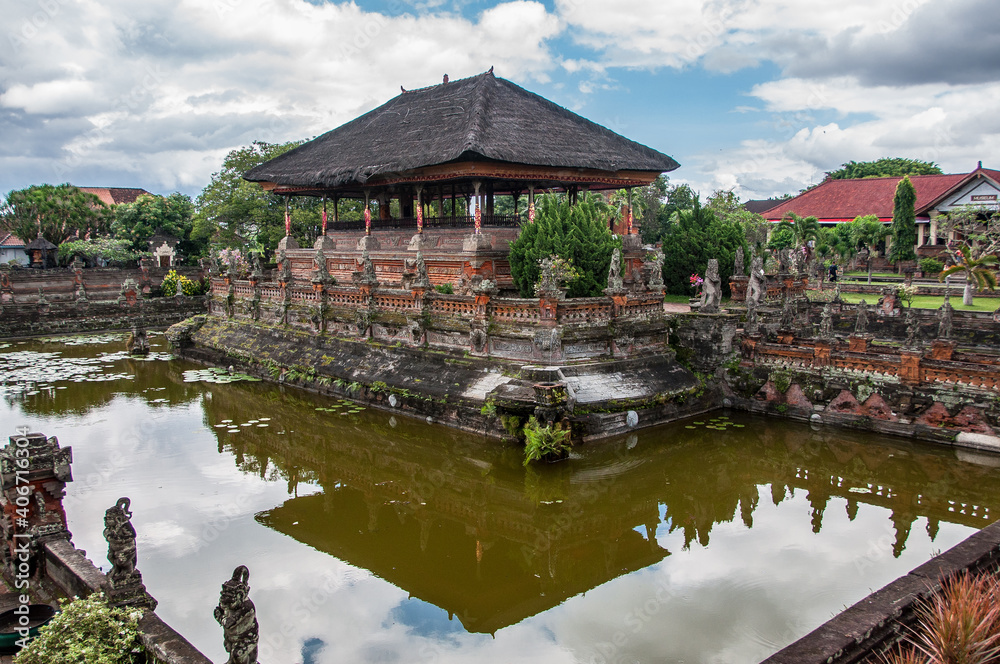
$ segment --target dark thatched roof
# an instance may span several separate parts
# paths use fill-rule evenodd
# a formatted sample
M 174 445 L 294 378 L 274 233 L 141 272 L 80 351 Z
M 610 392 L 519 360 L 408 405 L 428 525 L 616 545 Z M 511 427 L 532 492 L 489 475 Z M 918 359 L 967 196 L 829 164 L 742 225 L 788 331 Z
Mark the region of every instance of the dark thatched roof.
M 246 180 L 288 186 L 325 188 L 364 183 L 379 176 L 456 161 L 495 161 L 534 166 L 593 169 L 612 172 L 626 170 L 659 173 L 674 170 L 680 165 L 669 156 L 625 138 L 570 111 L 493 74 L 491 70 L 483 74 L 422 89 L 406 91 L 376 109 L 270 161 L 253 168 L 244 175 Z
M 56 245 L 54 245 L 40 234 L 26 246 L 25 249 L 32 250 L 38 250 L 49 251 L 57 249 Z

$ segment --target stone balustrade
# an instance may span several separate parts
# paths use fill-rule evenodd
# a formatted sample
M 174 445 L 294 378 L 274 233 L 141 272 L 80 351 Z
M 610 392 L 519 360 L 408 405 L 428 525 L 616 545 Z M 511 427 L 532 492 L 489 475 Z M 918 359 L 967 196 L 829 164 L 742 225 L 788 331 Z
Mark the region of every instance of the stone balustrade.
M 1000 374 L 997 357 L 985 362 L 979 357 L 968 357 L 953 352 L 954 342 L 936 341 L 929 349 L 926 345 L 910 348 L 870 345 L 866 337 L 851 337 L 847 342 L 784 337 L 775 342 L 751 338 L 744 339 L 743 346 L 744 357 L 759 365 L 777 364 L 795 368 L 820 368 L 825 367 L 871 375 L 892 376 L 907 384 L 921 384 L 944 383 L 1000 390 Z
M 667 319 L 663 311 L 662 294 L 659 290 L 624 290 L 613 297 L 564 298 L 558 293 L 536 299 L 497 297 L 495 288 L 470 286 L 467 294 L 442 294 L 424 285 L 404 289 L 362 279 L 350 285 L 317 281 L 265 282 L 224 277 L 212 277 L 209 310 L 211 315 L 287 326 L 317 334 L 329 334 L 362 340 L 372 339 L 415 347 L 427 346 L 468 352 L 472 355 L 550 363 L 610 357 L 624 358 L 666 349 Z M 473 284 L 486 283 L 479 274 Z

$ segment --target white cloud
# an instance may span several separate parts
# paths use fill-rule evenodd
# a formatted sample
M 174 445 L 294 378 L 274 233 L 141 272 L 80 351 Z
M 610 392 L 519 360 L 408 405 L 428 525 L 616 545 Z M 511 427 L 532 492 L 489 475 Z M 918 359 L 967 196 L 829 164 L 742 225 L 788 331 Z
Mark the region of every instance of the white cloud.
M 896 30 L 924 0 L 907 0 L 904 12 L 899 6 L 865 0 L 846 0 L 836 3 L 810 3 L 781 0 L 719 2 L 715 0 L 633 0 L 611 3 L 601 0 L 556 0 L 559 13 L 576 30 L 575 37 L 581 43 L 603 52 L 606 63 L 618 66 L 679 67 L 692 64 L 707 56 L 705 65 L 723 71 L 731 71 L 767 58 L 781 62 L 794 58 L 798 49 L 811 47 L 845 33 L 862 36 Z
M 970 172 L 981 159 L 988 166 L 1000 147 L 1000 120 L 984 110 L 1000 105 L 1000 83 L 958 85 L 928 84 L 913 86 L 865 86 L 849 76 L 824 80 L 784 79 L 756 86 L 751 93 L 766 104 L 766 109 L 787 119 L 788 124 L 770 139 L 746 140 L 723 156 L 701 155 L 686 176 L 706 190 L 736 186 L 741 196 L 757 198 L 794 192 L 821 179 L 823 174 L 850 160 L 867 160 L 893 156 L 903 156 L 937 162 L 946 172 Z M 843 121 L 816 124 L 805 112 L 834 111 Z
M 225 151 L 258 139 L 279 142 L 317 135 L 349 120 L 398 94 L 400 85 L 411 88 L 434 84 L 447 72 L 453 80 L 495 67 L 498 75 L 518 81 L 544 81 L 557 63 L 546 42 L 561 31 L 560 21 L 539 2 L 520 0 L 497 4 L 472 20 L 448 13 L 390 16 L 367 11 L 353 2 L 314 4 L 301 0 L 152 0 L 138 4 L 125 0 L 77 3 L 52 0 L 49 13 L 26 1 L 4 13 L 12 30 L 0 47 L 0 106 L 14 114 L 0 119 L 5 134 L 28 127 L 29 143 L 18 156 L 21 160 L 55 148 L 45 126 L 55 118 L 82 121 L 74 134 L 56 139 L 63 159 L 53 160 L 38 181 L 87 181 L 103 170 L 136 174 L 136 182 L 108 182 L 125 186 L 141 182 L 160 190 L 207 181 Z

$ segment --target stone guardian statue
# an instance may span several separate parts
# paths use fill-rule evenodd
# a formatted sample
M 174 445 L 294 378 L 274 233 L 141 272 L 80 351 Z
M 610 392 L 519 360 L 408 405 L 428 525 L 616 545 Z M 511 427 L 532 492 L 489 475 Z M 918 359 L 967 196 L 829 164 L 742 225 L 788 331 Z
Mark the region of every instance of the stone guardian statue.
M 856 307 L 856 322 L 854 331 L 856 335 L 862 335 L 866 334 L 869 321 L 869 315 L 868 306 L 865 300 L 863 298 Z
M 234 570 L 232 578 L 222 584 L 219 603 L 214 612 L 214 618 L 224 629 L 224 646 L 230 657 L 225 664 L 257 664 L 259 629 L 254 604 L 249 598 L 249 569 L 242 565 Z
M 951 338 L 953 325 L 953 309 L 949 302 L 946 300 L 939 309 L 937 314 L 938 322 L 938 338 L 947 340 Z
M 825 339 L 833 339 L 833 333 L 832 310 L 830 304 L 825 304 L 822 310 L 819 331 L 819 337 Z
M 141 573 L 136 569 L 137 561 L 136 532 L 131 524 L 130 499 L 122 496 L 114 506 L 106 510 L 104 536 L 108 544 L 107 558 L 113 567 L 107 574 L 107 591 L 109 602 L 117 606 L 133 606 L 155 608 L 157 602 L 147 593 L 142 581 Z
M 722 295 L 721 286 L 721 279 L 719 273 L 718 259 L 709 259 L 704 282 L 702 289 L 702 296 L 699 311 L 703 313 L 718 313 Z
M 621 252 L 616 246 L 612 254 L 608 277 L 607 288 L 614 291 L 619 291 L 623 289 L 623 279 L 621 276 Z
M 764 277 L 763 258 L 759 256 L 754 256 L 751 263 L 750 272 L 747 289 L 746 299 L 748 304 L 752 301 L 755 305 L 759 305 L 764 298 Z

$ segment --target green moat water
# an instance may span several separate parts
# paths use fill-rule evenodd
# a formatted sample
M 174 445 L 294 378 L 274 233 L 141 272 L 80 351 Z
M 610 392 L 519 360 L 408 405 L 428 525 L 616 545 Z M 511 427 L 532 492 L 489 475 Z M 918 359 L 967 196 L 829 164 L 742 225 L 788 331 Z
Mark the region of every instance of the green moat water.
M 410 418 L 261 383 L 195 382 L 197 365 L 159 355 L 146 362 L 123 358 L 121 337 L 98 337 L 81 344 L 64 340 L 12 342 L 0 349 L 0 411 L 10 433 L 20 423 L 58 438 L 74 450 L 74 476 L 65 503 L 75 544 L 106 569 L 102 513 L 124 494 L 132 499 L 141 570 L 162 616 L 214 661 L 225 661 L 221 630 L 211 617 L 222 583 L 237 565 L 247 564 L 260 624 L 262 662 L 758 662 L 882 585 L 953 545 L 1000 515 L 1000 459 L 865 434 L 720 412 L 575 449 L 569 461 L 524 469 L 519 449 Z M 166 352 L 162 336 L 154 336 L 154 351 Z

